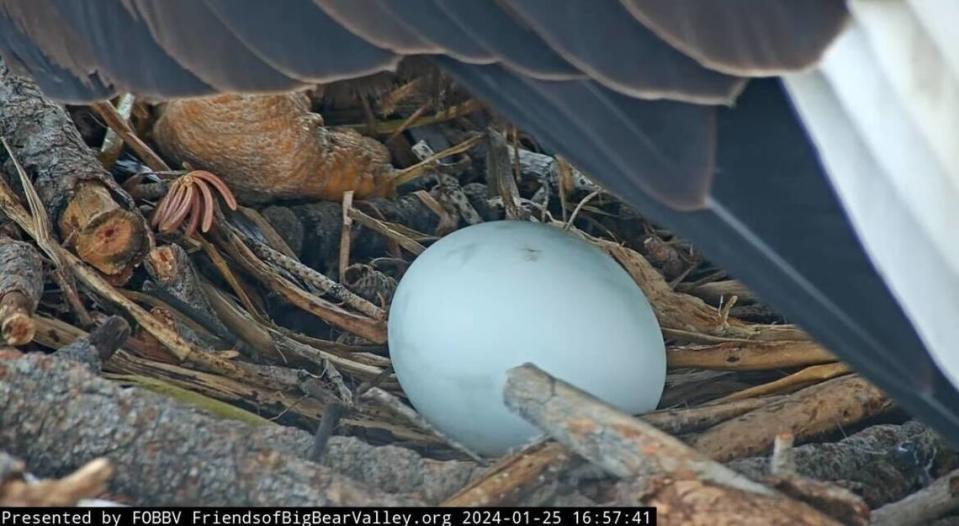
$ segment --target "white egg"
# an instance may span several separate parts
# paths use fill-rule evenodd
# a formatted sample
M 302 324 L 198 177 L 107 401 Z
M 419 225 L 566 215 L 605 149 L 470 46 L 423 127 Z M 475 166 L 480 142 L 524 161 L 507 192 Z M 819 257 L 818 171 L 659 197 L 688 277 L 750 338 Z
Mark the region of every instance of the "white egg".
M 662 334 L 648 300 L 628 274 L 614 260 L 599 249 L 555 227 L 520 221 L 497 221 L 468 227 L 442 238 L 417 257 L 403 277 L 393 298 L 388 325 L 390 351 L 397 378 L 412 404 L 430 423 L 453 439 L 482 454 L 498 455 L 537 436 L 539 431 L 506 408 L 502 399 L 507 369 L 529 362 L 627 412 L 638 413 L 656 408 L 665 384 L 666 358 Z

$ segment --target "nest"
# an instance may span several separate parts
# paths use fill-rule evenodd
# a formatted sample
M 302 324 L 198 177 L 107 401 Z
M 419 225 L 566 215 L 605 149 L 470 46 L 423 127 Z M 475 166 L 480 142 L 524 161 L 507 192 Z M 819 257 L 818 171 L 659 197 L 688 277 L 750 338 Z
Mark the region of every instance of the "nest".
M 23 482 L 24 466 L 11 460 L 0 481 L 0 503 L 61 503 L 102 494 L 105 482 L 113 499 L 138 504 L 245 504 L 658 505 L 665 523 L 737 520 L 762 513 L 765 524 L 855 523 L 915 515 L 915 498 L 924 504 L 924 517 L 942 515 L 949 507 L 931 507 L 956 465 L 956 456 L 937 436 L 894 407 L 889 399 L 684 241 L 607 194 L 554 152 L 542 151 L 532 138 L 499 121 L 450 83 L 414 77 L 378 79 L 381 89 L 352 92 L 341 84 L 314 93 L 220 98 L 170 103 L 162 111 L 125 96 L 118 104 L 70 109 L 75 116 L 97 111 L 111 129 L 99 129 L 87 119 L 82 136 L 64 110 L 45 101 L 35 87 L 2 71 L 0 77 L 18 97 L 0 104 L 0 137 L 23 137 L 25 109 L 46 112 L 48 148 L 24 148 L 16 139 L 0 155 L 7 160 L 0 198 L 4 236 L 0 241 L 0 321 L 8 347 L 0 351 L 0 445 L 41 476 L 82 468 L 71 478 L 45 481 L 51 490 L 31 492 Z M 622 265 L 649 298 L 664 332 L 670 369 L 660 411 L 627 416 L 530 366 L 511 370 L 506 403 L 551 437 L 501 459 L 484 459 L 443 437 L 409 407 L 391 372 L 385 330 L 390 298 L 406 267 L 431 243 L 464 225 L 504 218 L 537 221 L 568 229 L 602 249 Z M 197 211 L 163 201 L 194 170 L 207 170 L 237 195 L 238 204 L 197 186 Z M 64 194 L 47 191 L 36 167 L 60 174 L 65 157 L 90 175 L 69 180 Z M 123 219 L 123 250 L 110 257 L 83 247 L 116 245 L 118 232 L 103 226 Z M 163 206 L 158 233 L 144 219 Z M 95 159 L 84 143 L 103 150 Z M 103 456 L 110 464 L 87 465 Z

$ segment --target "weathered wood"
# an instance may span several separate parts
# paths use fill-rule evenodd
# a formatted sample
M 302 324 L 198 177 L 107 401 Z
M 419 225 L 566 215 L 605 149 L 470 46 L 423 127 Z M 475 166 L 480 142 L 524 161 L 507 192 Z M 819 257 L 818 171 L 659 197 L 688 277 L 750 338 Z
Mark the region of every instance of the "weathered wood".
M 894 405 L 887 396 L 867 381 L 856 375 L 850 375 L 824 382 L 798 391 L 750 412 L 719 424 L 700 434 L 690 442 L 693 447 L 712 458 L 721 461 L 764 453 L 768 451 L 778 433 L 791 431 L 798 441 L 835 429 L 839 426 L 847 426 L 890 409 Z
M 621 487 L 629 489 L 621 493 L 621 499 L 659 507 L 658 518 L 662 524 L 743 524 L 743 517 L 763 517 L 763 525 L 839 524 L 807 505 L 791 499 L 712 461 L 671 436 L 596 399 L 586 393 L 528 364 L 508 371 L 504 396 L 507 406 L 583 457 L 614 475 L 630 481 Z
M 550 479 L 550 475 L 567 467 L 574 457 L 568 448 L 555 442 L 540 442 L 525 448 L 519 452 L 505 457 L 489 468 L 476 480 L 443 502 L 443 506 L 460 507 L 472 507 L 499 506 L 519 503 L 523 497 Z
M 0 353 L 0 441 L 42 476 L 71 470 L 96 457 L 107 457 L 117 470 L 110 489 L 130 496 L 142 505 L 410 505 L 420 503 L 419 497 L 404 492 L 418 492 L 429 501 L 441 500 L 469 481 L 476 469 L 473 463 L 424 459 L 409 450 L 392 446 L 374 447 L 349 437 L 331 437 L 322 467 L 307 460 L 313 440 L 308 432 L 279 426 L 253 427 L 240 422 L 223 420 L 169 402 L 164 397 L 138 390 L 125 389 L 92 375 L 83 367 L 57 357 L 4 351 Z
M 199 275 L 186 252 L 181 246 L 175 244 L 156 247 L 151 250 L 144 261 L 144 266 L 158 287 L 162 288 L 164 295 L 171 296 L 190 309 L 187 315 L 201 317 L 200 323 L 216 336 L 232 343 L 230 331 L 217 316 L 202 287 Z
M 794 447 L 792 451 L 796 467 L 796 474 L 812 479 L 833 482 L 854 491 L 863 497 L 871 508 L 877 508 L 887 503 L 900 500 L 927 483 L 929 478 L 939 476 L 959 466 L 959 458 L 943 438 L 921 423 L 912 420 L 901 425 L 887 424 L 874 425 L 836 442 L 816 442 Z M 763 478 L 770 469 L 770 458 L 765 455 L 730 461 L 729 466 L 755 479 Z
M 818 481 L 794 475 L 778 475 L 760 479 L 766 484 L 799 501 L 804 502 L 814 507 L 818 510 L 834 518 L 842 524 L 853 526 L 864 526 L 869 522 L 870 510 L 864 500 L 845 488 L 826 482 Z
M 33 339 L 35 328 L 33 317 L 43 291 L 43 267 L 41 258 L 35 248 L 30 244 L 5 237 L 0 237 L 0 331 L 6 344 L 15 346 L 29 343 Z
M 17 158 L 33 179 L 37 191 L 60 235 L 84 261 L 117 280 L 125 280 L 147 252 L 152 238 L 146 223 L 132 199 L 101 166 L 83 140 L 64 109 L 45 98 L 33 82 L 16 76 L 0 60 L 0 133 L 11 145 Z
M 909 526 L 922 524 L 959 509 L 959 470 L 955 470 L 938 479 L 927 487 L 899 501 L 888 504 L 872 512 L 872 526 Z
M 667 362 L 670 367 L 692 367 L 706 369 L 750 370 L 768 370 L 813 365 L 837 361 L 836 357 L 824 348 L 812 341 L 782 341 L 776 342 L 760 341 L 750 342 L 730 342 L 705 346 L 693 346 L 673 347 L 667 353 Z
M 504 136 L 490 128 L 487 132 L 486 177 L 488 188 L 501 198 L 505 208 L 507 219 L 526 219 L 529 215 L 520 204 L 520 198 L 513 168 L 510 163 L 509 149 Z
M 793 392 L 803 387 L 848 374 L 852 372 L 846 364 L 838 362 L 808 366 L 796 372 L 770 382 L 750 387 L 729 394 L 717 400 L 724 402 L 777 394 L 781 394 Z
M 752 398 L 721 403 L 715 403 L 689 408 L 659 410 L 641 415 L 642 420 L 656 427 L 665 432 L 675 435 L 687 434 L 705 429 L 721 422 L 741 415 L 764 406 L 776 398 Z
M 345 310 L 334 304 L 307 291 L 295 284 L 258 258 L 246 244 L 236 229 L 230 225 L 220 224 L 214 229 L 212 238 L 220 245 L 230 250 L 234 257 L 244 269 L 291 304 L 337 328 L 377 343 L 384 343 L 386 339 L 386 324 L 384 320 L 376 320 Z

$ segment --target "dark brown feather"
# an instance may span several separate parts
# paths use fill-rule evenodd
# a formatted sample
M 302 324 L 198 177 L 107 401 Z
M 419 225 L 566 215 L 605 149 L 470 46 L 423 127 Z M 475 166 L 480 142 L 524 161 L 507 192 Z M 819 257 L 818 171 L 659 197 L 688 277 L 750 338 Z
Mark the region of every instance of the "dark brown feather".
M 564 58 L 604 85 L 628 96 L 649 99 L 669 99 L 704 104 L 730 104 L 745 84 L 740 78 L 728 76 L 708 69 L 671 47 L 633 18 L 622 6 L 615 2 L 597 2 L 590 0 L 497 0 L 521 16 L 530 27 Z
M 731 0 L 713 1 L 691 0 L 620 0 L 629 11 L 647 27 L 674 47 L 693 58 L 706 67 L 733 75 L 748 76 L 771 76 L 808 67 L 816 63 L 826 47 L 840 32 L 848 15 L 845 2 L 837 0 Z
M 412 31 L 393 17 L 385 2 L 378 0 L 314 0 L 326 13 L 350 31 L 379 47 L 404 55 L 421 54 L 442 54 L 442 48 Z
M 277 4 L 258 0 L 204 0 L 211 11 L 254 53 L 272 67 L 291 77 L 308 82 L 322 83 L 368 75 L 395 68 L 401 57 L 375 46 L 351 33 L 330 17 L 311 0 L 283 0 L 281 10 Z

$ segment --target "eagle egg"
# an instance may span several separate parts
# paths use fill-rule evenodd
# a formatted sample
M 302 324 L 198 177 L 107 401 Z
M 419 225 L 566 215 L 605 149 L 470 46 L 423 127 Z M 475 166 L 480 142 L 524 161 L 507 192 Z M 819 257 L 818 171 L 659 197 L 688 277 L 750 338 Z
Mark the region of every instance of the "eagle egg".
M 389 346 L 396 377 L 414 407 L 437 429 L 475 451 L 496 456 L 539 435 L 538 430 L 504 406 L 503 392 L 507 370 L 528 362 L 631 414 L 655 409 L 665 384 L 666 360 L 663 337 L 650 304 L 635 282 L 613 259 L 594 246 L 559 229 L 545 225 L 518 221 L 495 221 L 467 227 L 442 238 L 417 257 L 399 283 L 392 302 L 388 324 Z

